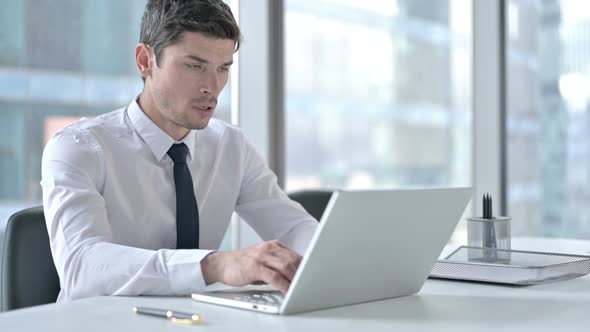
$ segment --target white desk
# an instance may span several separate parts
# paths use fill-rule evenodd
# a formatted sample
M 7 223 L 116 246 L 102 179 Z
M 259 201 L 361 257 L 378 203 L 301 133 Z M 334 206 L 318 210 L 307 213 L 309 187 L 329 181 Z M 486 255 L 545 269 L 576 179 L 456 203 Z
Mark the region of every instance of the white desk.
M 513 287 L 435 280 L 429 280 L 418 294 L 407 297 L 338 308 L 290 316 L 277 316 L 198 303 L 187 298 L 107 297 L 90 298 L 63 304 L 53 304 L 8 312 L 0 314 L 0 331 L 57 331 L 61 332 L 126 331 L 186 331 L 190 329 L 208 331 L 388 331 L 499 331 L 498 329 L 517 331 L 586 331 L 590 329 L 590 276 L 572 280 L 528 287 Z M 137 306 L 152 306 L 197 312 L 204 317 L 205 323 L 195 326 L 175 325 L 167 320 L 134 314 L 130 308 Z M 513 246 L 518 249 L 540 249 L 555 251 L 565 247 L 570 253 L 589 254 L 590 242 L 524 239 L 515 241 Z

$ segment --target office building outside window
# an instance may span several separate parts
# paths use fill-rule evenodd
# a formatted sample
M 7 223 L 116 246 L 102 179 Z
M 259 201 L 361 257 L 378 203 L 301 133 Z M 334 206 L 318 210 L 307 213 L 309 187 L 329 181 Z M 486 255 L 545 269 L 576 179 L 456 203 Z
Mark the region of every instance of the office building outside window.
M 506 8 L 507 74 L 508 191 L 509 211 L 513 218 L 513 234 L 520 235 L 549 237 L 590 238 L 590 213 L 587 205 L 590 200 L 590 8 L 590 2 L 573 0 L 525 1 L 510 0 Z

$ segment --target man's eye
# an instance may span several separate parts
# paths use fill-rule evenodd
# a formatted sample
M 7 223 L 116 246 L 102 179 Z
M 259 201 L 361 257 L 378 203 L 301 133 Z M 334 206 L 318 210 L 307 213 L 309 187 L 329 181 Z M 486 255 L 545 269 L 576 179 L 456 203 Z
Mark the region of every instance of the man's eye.
M 187 68 L 188 67 L 192 69 L 202 69 L 202 66 L 199 64 L 187 64 Z
M 219 71 L 224 72 L 228 72 L 229 70 L 229 68 L 227 67 L 221 67 L 220 66 Z

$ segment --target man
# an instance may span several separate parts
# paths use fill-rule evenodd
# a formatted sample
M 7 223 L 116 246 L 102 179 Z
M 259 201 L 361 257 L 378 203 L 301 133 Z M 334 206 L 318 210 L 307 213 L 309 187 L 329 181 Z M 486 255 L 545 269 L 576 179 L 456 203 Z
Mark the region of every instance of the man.
M 141 24 L 140 42 L 135 51 L 136 65 L 144 81 L 144 90 L 129 106 L 90 120 L 83 120 L 58 132 L 48 143 L 43 154 L 42 175 L 43 199 L 52 252 L 61 283 L 60 301 L 98 295 L 186 295 L 217 282 L 238 286 L 256 283 L 266 283 L 286 292 L 318 223 L 298 204 L 291 201 L 277 185 L 276 178 L 237 128 L 212 118 L 219 94 L 227 82 L 233 55 L 239 47 L 240 31 L 228 6 L 220 0 L 148 0 Z M 250 248 L 228 252 L 216 252 L 234 211 L 250 224 L 266 242 Z

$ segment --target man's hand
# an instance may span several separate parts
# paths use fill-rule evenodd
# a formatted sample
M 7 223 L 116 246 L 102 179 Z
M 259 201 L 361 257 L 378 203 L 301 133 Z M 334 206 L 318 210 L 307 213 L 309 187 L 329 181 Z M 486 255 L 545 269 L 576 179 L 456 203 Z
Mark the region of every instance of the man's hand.
M 274 240 L 261 243 L 255 246 L 240 250 L 228 252 L 215 252 L 204 258 L 201 262 L 202 273 L 206 284 L 211 284 L 217 282 L 221 282 L 227 285 L 234 286 L 243 286 L 251 284 L 259 284 L 263 283 L 268 284 L 281 291 L 286 293 L 301 261 L 302 257 L 288 248 L 278 240 Z

